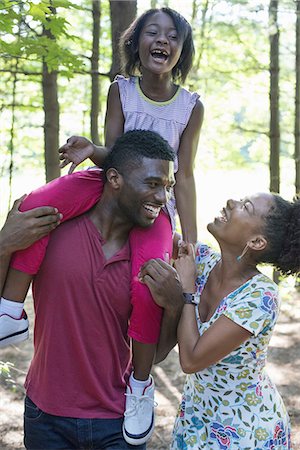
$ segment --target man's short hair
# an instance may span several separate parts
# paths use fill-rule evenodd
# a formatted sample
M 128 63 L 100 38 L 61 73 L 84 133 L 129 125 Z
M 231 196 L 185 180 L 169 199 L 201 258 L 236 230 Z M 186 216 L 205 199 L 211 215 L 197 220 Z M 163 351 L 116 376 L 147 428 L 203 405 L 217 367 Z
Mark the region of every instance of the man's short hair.
M 125 133 L 117 139 L 110 151 L 103 164 L 103 170 L 105 174 L 109 168 L 115 168 L 121 173 L 140 164 L 143 158 L 157 159 L 169 161 L 174 161 L 174 151 L 165 139 L 155 132 L 146 130 L 133 130 Z

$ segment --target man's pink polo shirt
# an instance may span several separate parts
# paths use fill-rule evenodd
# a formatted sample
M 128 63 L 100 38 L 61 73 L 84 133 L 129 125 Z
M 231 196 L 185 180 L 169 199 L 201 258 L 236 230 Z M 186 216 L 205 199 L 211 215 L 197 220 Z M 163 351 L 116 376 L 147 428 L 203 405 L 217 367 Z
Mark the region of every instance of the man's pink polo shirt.
M 86 214 L 61 225 L 52 233 L 45 258 L 33 284 L 33 290 L 35 310 L 34 355 L 25 383 L 27 394 L 40 409 L 47 413 L 60 416 L 80 418 L 114 418 L 121 417 L 124 411 L 126 382 L 131 369 L 131 356 L 129 340 L 127 335 L 128 321 L 131 312 L 130 293 L 131 270 L 130 265 L 130 252 L 128 243 L 110 259 L 106 260 L 102 250 L 103 240 L 95 226 Z

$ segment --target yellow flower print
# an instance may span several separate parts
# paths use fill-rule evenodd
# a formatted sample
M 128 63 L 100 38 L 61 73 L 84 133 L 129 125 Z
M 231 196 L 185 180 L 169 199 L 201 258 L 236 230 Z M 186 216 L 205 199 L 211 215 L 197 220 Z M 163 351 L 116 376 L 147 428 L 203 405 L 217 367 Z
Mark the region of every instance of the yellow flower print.
M 186 444 L 192 447 L 197 443 L 197 439 L 196 436 L 193 435 L 186 440 Z
M 238 428 L 237 433 L 242 437 L 244 437 L 246 434 L 245 430 L 241 428 Z
M 203 385 L 202 385 L 195 381 L 195 388 L 199 393 L 203 393 L 204 392 L 204 388 Z
M 261 441 L 265 441 L 267 438 L 268 437 L 268 433 L 266 429 L 261 427 L 260 427 L 256 429 L 254 434 L 257 439 Z
M 250 372 L 249 369 L 245 369 L 241 371 L 237 378 L 239 379 L 243 378 L 247 378 Z
M 247 383 L 244 382 L 240 383 L 238 386 L 237 384 L 237 389 L 239 389 L 243 391 L 246 391 L 251 384 L 252 383 Z
M 256 396 L 255 393 L 247 393 L 245 399 L 248 405 L 252 405 L 254 406 L 260 403 L 261 403 L 261 399 Z
M 240 309 L 236 311 L 236 315 L 240 318 L 242 319 L 245 318 L 250 318 L 252 315 L 252 310 L 251 310 L 247 307 L 241 307 Z
M 201 398 L 197 395 L 194 395 L 193 397 L 193 401 L 195 404 L 199 404 L 201 402 Z

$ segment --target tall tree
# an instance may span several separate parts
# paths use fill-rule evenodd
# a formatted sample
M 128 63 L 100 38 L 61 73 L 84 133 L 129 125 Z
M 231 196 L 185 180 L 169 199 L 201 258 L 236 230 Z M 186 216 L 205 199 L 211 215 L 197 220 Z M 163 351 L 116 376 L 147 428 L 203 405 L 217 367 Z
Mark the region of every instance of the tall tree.
M 91 136 L 92 140 L 95 144 L 99 145 L 99 131 L 98 127 L 99 107 L 99 96 L 100 92 L 99 85 L 99 51 L 100 29 L 101 4 L 100 0 L 94 0 L 92 3 L 93 29 L 92 55 L 91 58 L 91 77 L 92 81 L 91 104 L 91 113 L 90 117 L 91 129 Z
M 270 74 L 270 126 L 269 130 L 270 144 L 270 190 L 273 192 L 280 192 L 280 137 L 279 114 L 279 37 L 278 14 L 278 0 L 271 0 L 269 7 L 269 21 L 270 57 L 270 64 L 269 68 Z
M 111 81 L 115 78 L 116 74 L 120 73 L 121 66 L 120 61 L 120 57 L 118 48 L 119 40 L 120 36 L 135 18 L 137 13 L 137 0 L 110 0 L 110 9 L 111 27 L 112 49 L 112 62 L 110 72 L 110 79 Z
M 300 1 L 298 0 L 296 3 L 296 47 L 295 68 L 296 74 L 295 97 L 295 124 L 294 128 L 295 142 L 295 170 L 296 174 L 295 185 L 295 190 L 297 195 L 300 195 Z
M 58 151 L 59 143 L 59 107 L 57 81 L 57 71 L 55 70 L 49 71 L 48 65 L 44 57 L 43 62 L 42 81 L 43 97 L 44 119 L 44 140 L 45 160 L 46 182 L 48 182 L 60 176 L 59 161 Z M 50 28 L 43 25 L 43 34 L 46 39 L 55 40 Z M 51 13 L 55 16 L 56 12 L 54 7 L 50 6 Z

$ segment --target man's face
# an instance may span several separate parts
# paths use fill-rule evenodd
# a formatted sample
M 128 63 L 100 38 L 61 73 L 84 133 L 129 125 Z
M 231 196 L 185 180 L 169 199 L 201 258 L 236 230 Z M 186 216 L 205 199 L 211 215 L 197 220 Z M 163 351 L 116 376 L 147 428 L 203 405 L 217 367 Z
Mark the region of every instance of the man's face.
M 174 171 L 174 163 L 170 161 L 146 158 L 143 158 L 141 163 L 137 164 L 134 168 L 126 173 L 122 174 L 124 182 L 119 196 L 118 203 L 121 211 L 130 221 L 134 225 L 145 227 L 152 225 L 154 221 L 158 216 L 162 207 L 166 204 L 170 197 L 172 188 L 175 184 Z

